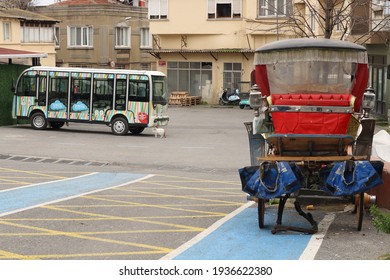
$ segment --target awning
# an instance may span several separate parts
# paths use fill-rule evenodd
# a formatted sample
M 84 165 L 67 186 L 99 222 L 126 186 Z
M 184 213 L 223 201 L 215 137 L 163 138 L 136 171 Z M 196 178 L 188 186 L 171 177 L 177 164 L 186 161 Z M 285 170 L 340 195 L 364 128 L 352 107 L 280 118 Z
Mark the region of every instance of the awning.
M 244 54 L 250 53 L 254 53 L 255 51 L 251 49 L 154 49 L 147 52 L 151 53 L 150 54 L 158 59 L 161 59 L 161 54 L 171 54 L 175 53 L 180 54 L 183 58 L 188 59 L 184 56 L 187 54 L 197 54 L 195 53 L 207 54 L 211 55 L 217 62 L 218 58 L 213 54 L 220 53 L 239 53 L 243 55 L 246 59 L 248 59 L 246 55 Z
M 0 58 L 12 59 L 19 58 L 44 58 L 48 57 L 48 54 L 46 53 L 42 53 L 34 52 L 19 50 L 4 48 L 0 48 Z

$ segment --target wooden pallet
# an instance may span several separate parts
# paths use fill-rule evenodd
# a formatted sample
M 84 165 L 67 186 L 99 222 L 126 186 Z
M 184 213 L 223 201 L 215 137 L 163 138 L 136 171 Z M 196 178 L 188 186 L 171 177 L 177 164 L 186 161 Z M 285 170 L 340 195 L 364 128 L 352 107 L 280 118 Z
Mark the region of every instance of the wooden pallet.
M 184 106 L 190 106 L 199 105 L 201 101 L 201 97 L 199 96 L 188 96 L 184 98 L 181 101 L 181 105 Z
M 181 105 L 184 98 L 188 97 L 188 93 L 186 92 L 172 92 L 169 100 L 169 104 L 172 105 Z

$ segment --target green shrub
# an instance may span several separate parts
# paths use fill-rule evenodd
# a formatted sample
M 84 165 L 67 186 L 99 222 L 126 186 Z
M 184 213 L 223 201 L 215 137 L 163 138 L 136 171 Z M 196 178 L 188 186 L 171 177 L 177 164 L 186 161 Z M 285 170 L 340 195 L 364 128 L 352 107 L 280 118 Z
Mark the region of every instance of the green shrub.
M 378 231 L 382 231 L 388 234 L 390 233 L 390 214 L 386 214 L 382 213 L 376 205 L 372 205 L 370 208 L 370 213 L 373 219 L 373 224 L 376 228 Z
M 15 83 L 19 75 L 23 70 L 28 67 L 24 65 L 4 64 L 0 64 L 0 121 L 0 125 L 9 125 L 13 124 L 12 113 L 13 92 L 11 91 L 13 80 Z

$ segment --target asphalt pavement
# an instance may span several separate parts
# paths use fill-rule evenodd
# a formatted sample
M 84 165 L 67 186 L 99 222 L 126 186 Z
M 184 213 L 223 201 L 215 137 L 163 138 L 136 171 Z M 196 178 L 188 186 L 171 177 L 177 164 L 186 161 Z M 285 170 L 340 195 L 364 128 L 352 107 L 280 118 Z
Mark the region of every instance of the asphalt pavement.
M 372 224 L 369 214 L 365 213 L 362 231 L 356 231 L 357 219 L 348 203 L 342 202 L 316 206 L 311 211 L 321 225 L 319 233 L 313 236 L 289 232 L 274 235 L 269 234 L 275 222 L 275 205 L 266 205 L 266 228 L 261 230 L 257 226 L 256 207 L 246 201 L 246 194 L 242 192 L 237 169 L 250 164 L 249 142 L 244 123 L 253 120 L 253 110 L 228 107 L 191 106 L 193 107 L 170 107 L 170 122 L 166 129 L 167 138 L 155 138 L 151 130 L 147 129 L 140 135 L 115 136 L 111 134 L 110 128 L 104 125 L 73 124 L 58 131 L 52 130 L 36 131 L 25 125 L 0 127 L 0 198 L 2 202 L 0 216 L 0 259 L 141 259 L 152 260 L 165 259 L 299 259 L 339 260 L 375 260 L 390 252 L 390 236 L 377 231 Z M 287 207 L 285 223 L 295 222 L 298 218 L 292 207 Z M 209 244 L 223 244 L 225 248 L 216 255 Z M 251 241 L 259 245 L 260 250 L 245 250 Z

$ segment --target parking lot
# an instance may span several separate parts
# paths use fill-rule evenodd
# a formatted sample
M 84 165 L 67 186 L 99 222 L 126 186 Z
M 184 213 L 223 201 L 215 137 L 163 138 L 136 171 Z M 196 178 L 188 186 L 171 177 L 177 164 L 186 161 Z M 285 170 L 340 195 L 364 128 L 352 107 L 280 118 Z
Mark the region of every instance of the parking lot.
M 166 128 L 168 137 L 164 139 L 155 138 L 151 131 L 146 130 L 141 136 L 117 137 L 111 134 L 109 128 L 104 126 L 72 124 L 60 131 L 36 131 L 25 125 L 1 128 L 0 149 L 0 184 L 1 194 L 15 197 L 14 192 L 20 198 L 2 204 L 0 224 L 1 248 L 0 259 L 158 259 L 190 239 L 229 213 L 246 203 L 245 196 L 241 191 L 237 173 L 237 155 L 246 159 L 250 157 L 246 150 L 247 140 L 242 122 L 246 117 L 251 118 L 251 111 L 240 111 L 230 108 L 220 109 L 221 118 L 214 120 L 216 128 L 210 123 L 205 123 L 202 119 L 207 118 L 208 110 L 190 108 L 202 123 L 195 120 L 187 125 L 177 123 L 184 118 L 172 118 L 170 126 Z M 186 115 L 182 108 L 172 108 L 173 112 Z M 239 139 L 235 144 L 225 137 Z M 36 202 L 37 193 L 43 199 Z M 200 125 L 203 132 L 197 136 Z M 229 111 L 237 116 L 230 116 Z
M 85 192 L 57 198 L 51 198 L 34 205 L 26 205 L 28 198 L 39 193 L 38 185 L 26 188 L 30 194 L 22 195 L 24 201 L 18 204 L 18 209 L 11 209 L 12 214 L 2 215 L 0 222 L 0 235 L 2 240 L 1 259 L 159 259 L 242 204 L 242 199 L 234 183 L 165 175 L 139 176 L 142 180 L 134 182 L 130 176 L 123 182 L 111 185 L 118 174 L 104 172 L 95 185 L 103 184 L 102 180 L 106 180 L 107 187 L 97 192 L 89 190 Z M 61 178 L 78 175 L 70 171 L 65 173 L 41 173 L 1 168 L 0 180 L 7 179 L 14 182 L 14 187 L 27 181 L 51 178 Z M 77 180 L 66 179 L 66 188 L 79 188 Z M 93 180 L 92 175 L 88 175 L 86 179 Z M 54 191 L 61 191 L 59 184 Z M 213 188 L 209 189 L 209 184 L 214 184 Z
M 228 250 L 219 250 L 221 255 L 195 255 L 199 252 L 205 252 L 205 247 L 194 248 L 180 256 L 174 254 L 173 258 L 189 258 L 189 251 L 194 258 L 217 259 L 241 258 L 266 259 L 276 256 L 280 259 L 299 259 L 311 238 L 300 234 L 267 235 L 273 223 L 274 208 L 270 208 L 267 228 L 261 231 L 257 227 L 256 214 L 246 200 L 246 195 L 242 192 L 237 169 L 250 164 L 248 137 L 243 123 L 253 119 L 253 111 L 234 108 L 195 107 L 170 107 L 170 124 L 166 128 L 167 138 L 156 138 L 150 129 L 138 136 L 127 135 L 123 137 L 113 136 L 107 126 L 73 124 L 58 131 L 52 130 L 39 131 L 33 130 L 27 125 L 0 127 L 0 259 L 6 260 L 13 259 L 96 260 L 101 259 L 122 260 L 158 260 L 171 254 L 227 217 L 231 219 L 224 232 L 211 235 L 211 242 L 221 241 Z M 321 209 L 313 214 L 320 220 L 330 211 L 334 218 L 329 225 L 328 231 L 323 231 L 316 238 L 322 242 L 311 257 L 318 259 L 374 259 L 389 252 L 389 237 L 376 231 L 366 216 L 362 232 L 356 232 L 356 217 L 340 208 L 336 209 Z M 279 244 L 283 248 L 277 252 L 288 252 L 282 242 L 293 237 L 293 243 L 302 244 L 301 248 L 291 248 L 295 255 L 266 255 L 265 244 Z M 246 245 L 255 239 L 259 247 L 258 254 L 245 254 Z M 244 229 L 245 234 L 227 235 L 236 229 Z M 249 207 L 233 217 L 229 216 L 241 207 Z M 275 252 L 274 245 L 267 250 Z

